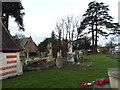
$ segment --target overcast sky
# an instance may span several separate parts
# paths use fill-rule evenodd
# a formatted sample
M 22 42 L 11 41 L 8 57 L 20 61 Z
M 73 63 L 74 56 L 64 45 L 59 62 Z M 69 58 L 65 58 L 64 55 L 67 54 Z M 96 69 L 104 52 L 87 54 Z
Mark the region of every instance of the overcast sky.
M 69 15 L 73 15 L 74 13 L 74 16 L 82 16 L 85 12 L 88 7 L 89 2 L 94 1 L 92 0 L 21 0 L 22 2 L 23 7 L 25 8 L 24 13 L 25 11 L 24 22 L 25 28 L 25 32 L 20 32 L 17 30 L 15 29 L 18 29 L 16 23 L 15 24 L 14 19 L 10 19 L 10 25 L 9 29 L 10 29 L 12 35 L 15 35 L 17 33 L 22 33 L 26 35 L 27 37 L 31 36 L 35 42 L 37 44 L 44 40 L 45 38 L 50 37 L 52 30 L 54 30 L 56 22 L 60 19 L 68 16 Z M 120 0 L 95 0 L 99 2 L 103 2 L 106 4 L 104 5 L 109 5 L 109 9 L 110 9 L 109 13 L 113 18 L 114 16 L 114 21 L 117 22 L 118 20 L 118 1 Z M 99 44 L 100 44 L 104 45 L 108 40 L 107 41 L 105 40 L 101 37 L 99 40 Z

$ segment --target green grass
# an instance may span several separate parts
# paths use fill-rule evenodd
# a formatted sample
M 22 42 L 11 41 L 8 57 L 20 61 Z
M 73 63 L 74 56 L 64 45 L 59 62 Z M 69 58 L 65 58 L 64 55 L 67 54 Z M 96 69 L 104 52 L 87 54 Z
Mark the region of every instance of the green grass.
M 3 80 L 3 88 L 83 88 L 83 87 L 78 85 L 82 82 L 91 82 L 99 78 L 103 78 L 108 76 L 107 72 L 107 68 L 111 68 L 118 67 L 118 63 L 117 60 L 112 59 L 108 57 L 106 56 L 108 55 L 88 55 L 90 56 L 86 56 L 85 58 L 89 59 L 85 61 L 80 63 L 79 65 L 74 64 L 76 65 L 65 66 L 61 68 L 55 68 L 47 70 L 36 71 L 28 72 L 23 72 L 25 73 L 21 76 L 17 76 L 12 78 L 10 78 Z M 92 75 L 92 77 L 88 77 L 88 75 Z

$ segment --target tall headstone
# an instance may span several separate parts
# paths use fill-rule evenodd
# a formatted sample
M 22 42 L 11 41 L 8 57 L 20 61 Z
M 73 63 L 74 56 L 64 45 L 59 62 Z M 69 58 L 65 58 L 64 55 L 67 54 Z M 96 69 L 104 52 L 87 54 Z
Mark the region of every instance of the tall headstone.
M 53 59 L 52 51 L 53 53 L 52 48 L 52 43 L 49 43 L 47 47 L 48 49 L 48 55 L 49 59 L 48 57 L 49 60 L 47 61 L 52 61 Z
M 56 65 L 58 68 L 62 67 L 62 53 L 60 49 L 60 52 L 57 53 L 56 64 Z
M 68 43 L 68 52 L 71 53 L 73 52 L 73 50 L 72 47 L 73 49 L 72 43 Z
M 68 50 L 67 57 L 67 61 L 74 62 L 74 57 L 75 53 L 73 52 L 73 48 L 72 43 L 68 43 Z
M 17 75 L 22 75 L 23 73 L 23 68 L 22 61 L 21 63 L 19 59 L 17 62 Z

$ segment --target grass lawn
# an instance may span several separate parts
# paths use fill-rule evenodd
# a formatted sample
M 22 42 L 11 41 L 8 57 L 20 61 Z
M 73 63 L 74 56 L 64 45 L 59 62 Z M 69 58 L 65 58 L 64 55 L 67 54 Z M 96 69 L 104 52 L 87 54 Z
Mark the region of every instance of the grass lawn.
M 23 72 L 25 73 L 21 76 L 17 76 L 12 78 L 10 78 L 3 80 L 3 88 L 84 88 L 78 84 L 82 83 L 80 82 L 91 82 L 97 79 L 107 77 L 107 68 L 119 67 L 118 66 L 118 61 L 115 59 L 111 59 L 113 58 L 108 57 L 108 55 L 91 55 L 84 57 L 88 59 L 78 65 L 74 64 L 74 65 L 65 66 L 61 68 L 55 68 L 47 70 L 36 71 L 28 72 Z M 92 75 L 92 77 L 88 77 L 88 75 Z

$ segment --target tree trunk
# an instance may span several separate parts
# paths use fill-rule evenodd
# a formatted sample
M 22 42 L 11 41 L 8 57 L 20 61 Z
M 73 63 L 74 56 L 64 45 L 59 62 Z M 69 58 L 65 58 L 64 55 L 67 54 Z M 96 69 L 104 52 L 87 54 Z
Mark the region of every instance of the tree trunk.
M 63 30 L 63 41 L 64 39 L 64 28 Z
M 97 29 L 97 24 L 96 27 L 96 34 L 95 45 L 95 53 L 97 53 L 97 32 L 98 34 Z
M 96 29 L 95 41 L 95 53 L 97 53 L 97 32 L 98 34 L 97 25 L 97 19 L 96 22 L 96 27 L 95 31 Z
M 71 41 L 71 36 L 70 38 L 71 33 L 69 28 L 69 41 Z
M 94 24 L 92 22 L 92 52 L 95 53 L 95 49 L 94 40 L 95 42 L 94 37 Z
M 96 25 L 95 23 L 96 28 L 95 26 L 96 33 L 95 38 L 95 53 L 97 53 L 97 36 L 98 32 L 97 27 L 97 12 L 96 10 L 95 21 Z
M 59 36 L 59 52 L 61 49 L 61 33 L 62 33 L 60 29 Z

